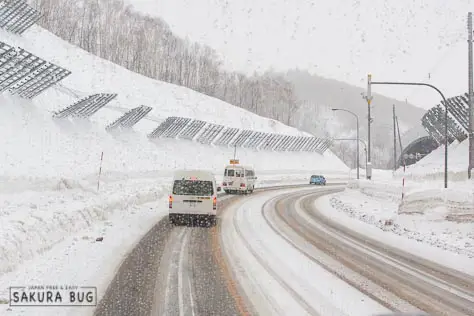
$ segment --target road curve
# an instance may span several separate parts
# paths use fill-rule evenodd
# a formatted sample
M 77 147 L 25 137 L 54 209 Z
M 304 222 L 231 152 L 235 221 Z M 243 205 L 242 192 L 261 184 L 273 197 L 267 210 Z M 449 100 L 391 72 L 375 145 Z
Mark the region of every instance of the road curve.
M 351 230 L 319 213 L 314 207 L 314 200 L 322 195 L 335 192 L 334 190 L 323 189 L 318 192 L 302 192 L 283 195 L 267 203 L 262 209 L 262 214 L 274 231 L 300 250 L 311 260 L 317 262 L 336 275 L 391 310 L 403 312 L 421 310 L 434 315 L 474 315 L 474 281 L 473 277 L 437 264 L 420 257 L 414 256 L 402 250 L 387 245 Z M 337 264 L 325 265 L 317 251 L 327 256 L 326 262 L 331 260 Z M 346 268 L 344 272 L 336 267 L 338 263 Z M 369 284 L 362 279 L 369 280 Z M 303 243 L 308 244 L 304 248 Z
M 138 243 L 122 263 L 95 310 L 94 315 L 101 316 L 185 315 L 203 316 L 208 315 L 236 315 L 243 316 L 252 314 L 248 309 L 245 299 L 240 295 L 239 285 L 234 281 L 232 271 L 227 265 L 227 261 L 222 253 L 218 233 L 220 229 L 220 219 L 216 227 L 211 228 L 203 227 L 172 226 L 166 216 L 154 226 Z M 229 204 L 246 198 L 243 196 L 221 195 L 218 204 L 219 217 Z M 256 189 L 255 193 L 291 187 L 295 188 L 308 185 L 289 185 Z
M 326 274 L 321 278 L 321 268 L 316 264 L 309 264 L 301 254 L 283 239 L 275 235 L 259 211 L 262 205 L 274 196 L 297 191 L 293 189 L 256 195 L 238 204 L 229 207 L 223 215 L 220 235 L 225 253 L 234 272 L 234 279 L 239 282 L 242 294 L 251 305 L 254 315 L 311 315 L 334 316 L 351 316 L 341 309 L 341 304 L 334 304 L 332 289 L 345 287 L 345 283 L 341 281 L 334 287 L 330 286 L 327 290 L 319 291 L 321 283 L 332 278 Z M 383 312 L 388 310 L 370 300 L 363 300 L 347 304 L 343 303 L 343 308 L 349 305 L 363 311 L 378 311 Z M 312 191 L 322 189 L 308 186 L 304 191 Z M 345 292 L 352 293 L 358 292 L 354 290 Z

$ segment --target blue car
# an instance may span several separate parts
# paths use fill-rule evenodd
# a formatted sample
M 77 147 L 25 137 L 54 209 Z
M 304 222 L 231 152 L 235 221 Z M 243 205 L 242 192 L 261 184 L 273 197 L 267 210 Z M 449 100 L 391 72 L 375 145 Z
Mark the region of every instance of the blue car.
M 326 185 L 326 180 L 324 176 L 320 175 L 312 175 L 310 179 L 310 180 L 309 184 L 322 185 Z

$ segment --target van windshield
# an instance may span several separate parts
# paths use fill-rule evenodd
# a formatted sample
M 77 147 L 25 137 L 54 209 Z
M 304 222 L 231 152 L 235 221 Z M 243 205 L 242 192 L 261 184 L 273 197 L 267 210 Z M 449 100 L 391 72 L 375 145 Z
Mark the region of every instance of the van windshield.
M 212 196 L 214 192 L 213 191 L 213 181 L 187 180 L 175 180 L 173 188 L 173 194 L 178 195 L 187 195 L 208 196 Z

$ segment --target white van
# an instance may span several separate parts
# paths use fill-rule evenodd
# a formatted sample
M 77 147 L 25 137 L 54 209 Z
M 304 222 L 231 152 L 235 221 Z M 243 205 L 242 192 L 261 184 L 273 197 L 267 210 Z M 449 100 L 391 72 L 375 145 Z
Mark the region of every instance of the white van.
M 212 226 L 216 225 L 217 206 L 217 193 L 222 189 L 216 185 L 216 181 L 212 172 L 200 170 L 179 170 L 174 173 L 172 192 L 169 196 L 169 220 L 173 225 L 184 220 L 188 223 L 190 219 L 197 219 L 199 223 L 204 222 Z
M 256 179 L 255 172 L 253 168 L 249 166 L 245 166 L 234 164 L 228 165 L 225 168 L 222 186 L 226 193 L 252 193 L 254 190 Z

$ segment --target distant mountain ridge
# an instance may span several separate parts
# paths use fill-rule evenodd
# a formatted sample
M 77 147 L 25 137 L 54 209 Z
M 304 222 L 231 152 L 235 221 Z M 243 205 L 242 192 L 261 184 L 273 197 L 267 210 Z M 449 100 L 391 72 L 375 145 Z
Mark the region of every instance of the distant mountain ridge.
M 298 118 L 294 126 L 303 130 L 317 134 L 325 133 L 329 136 L 336 138 L 356 138 L 356 121 L 352 115 L 342 112 L 332 112 L 330 108 L 342 108 L 353 112 L 359 117 L 360 135 L 361 140 L 367 140 L 367 118 L 368 110 L 367 103 L 363 96 L 367 92 L 363 89 L 343 82 L 314 75 L 306 71 L 300 70 L 291 70 L 284 75 L 294 86 L 296 97 L 305 101 L 307 105 L 299 109 Z M 426 110 L 405 102 L 374 93 L 372 102 L 371 113 L 373 120 L 371 128 L 371 136 L 373 149 L 372 154 L 374 166 L 381 168 L 387 167 L 391 158 L 393 147 L 393 105 L 395 105 L 400 128 L 400 134 L 404 133 L 412 128 L 421 126 L 421 119 Z M 347 163 L 351 164 L 354 160 L 354 142 L 345 142 L 340 145 L 336 144 L 335 152 Z M 320 117 L 316 121 L 314 117 Z M 360 159 L 365 159 L 362 155 Z M 401 144 L 405 146 L 409 144 Z
M 367 101 L 361 97 L 366 94 L 366 90 L 337 80 L 320 77 L 301 70 L 291 70 L 286 75 L 287 79 L 294 84 L 295 90 L 297 97 L 301 99 L 315 102 L 322 105 L 327 105 L 336 108 L 343 108 L 354 112 L 358 115 L 362 125 L 366 122 L 367 112 Z M 374 92 L 372 104 L 372 116 L 374 119 L 374 126 L 392 124 L 392 106 L 395 105 L 397 114 L 401 127 L 404 126 L 406 130 L 417 125 L 421 124 L 421 119 L 426 110 L 415 106 L 409 103 L 404 102 L 375 93 Z M 350 117 L 348 121 L 354 121 Z

